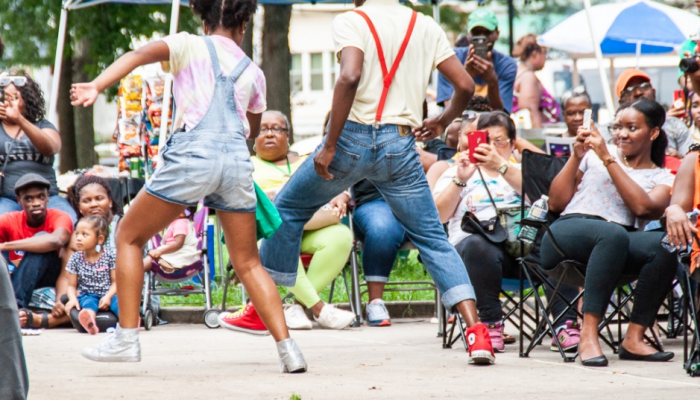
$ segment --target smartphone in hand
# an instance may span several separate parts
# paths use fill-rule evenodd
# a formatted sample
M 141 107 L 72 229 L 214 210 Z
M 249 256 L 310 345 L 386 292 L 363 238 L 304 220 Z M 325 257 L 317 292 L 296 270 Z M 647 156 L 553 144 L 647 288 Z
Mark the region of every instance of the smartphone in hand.
M 486 60 L 488 51 L 489 51 L 488 44 L 486 36 L 473 36 L 471 43 L 474 47 L 475 51 L 475 55 L 476 55 Z
M 586 109 L 584 110 L 583 121 L 583 127 L 590 130 L 591 126 L 592 110 L 593 109 Z
M 488 143 L 488 131 L 482 131 L 476 130 L 478 131 L 473 131 L 468 134 L 469 159 L 471 164 L 476 164 L 478 161 L 474 156 L 476 148 L 481 144 Z

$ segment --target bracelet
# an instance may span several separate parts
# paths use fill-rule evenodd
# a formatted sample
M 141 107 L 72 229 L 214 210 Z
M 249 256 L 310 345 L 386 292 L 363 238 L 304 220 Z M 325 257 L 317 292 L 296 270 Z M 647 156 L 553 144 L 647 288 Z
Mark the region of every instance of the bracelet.
M 453 176 L 452 182 L 456 185 L 463 188 L 467 186 L 467 183 L 462 182 L 458 180 L 457 179 L 456 175 L 454 178 Z
M 615 163 L 617 163 L 617 160 L 611 155 L 605 160 L 603 162 L 604 167 L 607 168 L 610 164 Z

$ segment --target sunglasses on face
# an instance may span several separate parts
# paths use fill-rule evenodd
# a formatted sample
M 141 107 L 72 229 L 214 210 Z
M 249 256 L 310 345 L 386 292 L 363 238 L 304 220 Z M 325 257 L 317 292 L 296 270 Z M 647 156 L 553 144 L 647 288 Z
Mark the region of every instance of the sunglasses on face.
M 11 84 L 15 86 L 16 87 L 21 87 L 25 86 L 27 82 L 27 78 L 22 76 L 3 76 L 1 77 L 0 78 L 0 87 L 5 87 L 10 85 Z
M 631 95 L 638 89 L 645 91 L 650 90 L 652 86 L 649 82 L 644 82 L 637 85 L 631 86 L 630 86 L 622 90 L 620 98 L 621 97 L 623 97 Z

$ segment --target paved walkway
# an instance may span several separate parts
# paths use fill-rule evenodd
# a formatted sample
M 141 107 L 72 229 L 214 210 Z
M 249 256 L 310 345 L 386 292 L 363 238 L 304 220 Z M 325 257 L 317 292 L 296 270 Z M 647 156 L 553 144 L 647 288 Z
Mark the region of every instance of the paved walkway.
M 101 340 L 69 329 L 45 331 L 41 336 L 24 338 L 30 376 L 30 399 L 58 400 L 80 398 L 111 399 L 289 399 L 294 392 L 304 399 L 461 399 L 481 394 L 494 398 L 545 398 L 590 399 L 596 396 L 619 399 L 634 398 L 654 399 L 669 398 L 700 398 L 700 379 L 688 377 L 681 368 L 681 340 L 666 340 L 664 345 L 678 355 L 672 362 L 659 364 L 620 361 L 607 351 L 611 364 L 608 368 L 588 369 L 577 363 L 563 363 L 557 354 L 542 345 L 528 360 L 517 357 L 517 345 L 508 345 L 506 353 L 497 355 L 497 364 L 489 367 L 469 366 L 462 345 L 444 351 L 436 334 L 436 325 L 420 321 L 396 321 L 391 328 L 362 328 L 340 331 L 313 330 L 293 332 L 310 366 L 309 373 L 298 375 L 279 374 L 275 349 L 271 337 L 256 337 L 221 329 L 211 330 L 201 325 L 165 325 L 141 334 L 143 361 L 137 364 L 103 364 L 91 362 L 80 357 L 80 349 Z

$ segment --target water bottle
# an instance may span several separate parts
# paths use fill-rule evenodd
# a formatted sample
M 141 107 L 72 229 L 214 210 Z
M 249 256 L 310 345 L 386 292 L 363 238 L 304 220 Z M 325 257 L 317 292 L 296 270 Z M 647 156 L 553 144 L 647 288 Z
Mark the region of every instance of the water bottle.
M 543 196 L 532 205 L 526 219 L 540 221 L 546 221 L 546 217 L 548 212 L 548 195 L 541 195 Z M 537 228 L 530 226 L 522 226 L 517 238 L 527 243 L 533 243 L 536 237 L 538 230 Z

